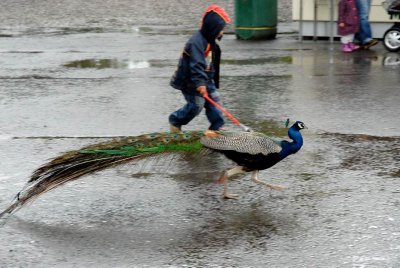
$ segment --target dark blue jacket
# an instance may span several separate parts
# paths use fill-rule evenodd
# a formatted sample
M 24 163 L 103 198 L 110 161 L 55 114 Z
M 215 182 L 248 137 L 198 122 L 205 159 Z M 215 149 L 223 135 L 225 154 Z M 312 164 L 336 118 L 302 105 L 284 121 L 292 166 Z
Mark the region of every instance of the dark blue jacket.
M 215 40 L 216 40 L 220 31 L 225 27 L 226 23 L 216 12 L 209 12 L 204 17 L 201 29 L 197 32 L 187 41 L 179 61 L 177 70 L 175 72 L 171 80 L 170 85 L 174 88 L 181 90 L 186 93 L 195 95 L 199 93 L 195 90 L 200 86 L 204 85 L 208 88 L 213 87 L 219 88 L 219 68 L 221 55 L 221 51 Z M 206 54 L 206 50 L 210 50 L 212 53 L 211 65 L 207 59 Z

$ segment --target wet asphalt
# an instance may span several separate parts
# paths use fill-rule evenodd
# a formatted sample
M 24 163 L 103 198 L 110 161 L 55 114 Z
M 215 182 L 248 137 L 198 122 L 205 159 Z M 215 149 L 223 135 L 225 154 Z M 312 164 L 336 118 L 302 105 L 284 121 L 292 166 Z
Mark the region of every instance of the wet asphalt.
M 231 180 L 230 189 L 241 196 L 236 200 L 222 200 L 222 186 L 216 183 L 222 171 L 233 164 L 222 157 L 165 157 L 116 167 L 93 174 L 50 191 L 16 213 L 0 230 L 0 267 L 300 267 L 400 267 L 400 118 L 400 53 L 388 53 L 380 43 L 370 50 L 346 54 L 339 51 L 339 42 L 297 40 L 296 24 L 281 22 L 277 39 L 262 41 L 239 41 L 229 29 L 222 41 L 221 92 L 223 105 L 243 123 L 258 131 L 285 138 L 285 118 L 304 121 L 309 128 L 303 132 L 304 145 L 301 151 L 268 170 L 260 172 L 260 178 L 271 183 L 286 186 L 285 191 L 272 191 L 253 183 L 248 175 Z M 96 1 L 72 1 L 66 6 L 37 1 L 36 5 L 22 1 L 5 1 L 0 28 L 0 209 L 5 208 L 25 183 L 33 171 L 50 159 L 66 151 L 109 140 L 116 136 L 131 136 L 168 129 L 167 115 L 183 104 L 181 95 L 168 85 L 184 43 L 197 26 L 193 19 L 207 2 L 202 0 L 191 9 L 189 3 L 179 5 L 174 1 L 162 4 L 151 0 L 138 11 L 139 1 L 104 4 Z M 208 128 L 205 116 L 201 115 L 187 126 L 187 130 Z M 226 119 L 227 130 L 241 130 Z M 83 12 L 72 16 L 81 3 Z M 231 11 L 232 1 L 222 1 Z

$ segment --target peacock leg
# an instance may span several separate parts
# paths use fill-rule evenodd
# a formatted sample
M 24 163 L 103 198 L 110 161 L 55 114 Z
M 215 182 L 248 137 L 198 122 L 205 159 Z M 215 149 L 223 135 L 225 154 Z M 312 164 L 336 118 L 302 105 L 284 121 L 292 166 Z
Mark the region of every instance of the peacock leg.
M 234 175 L 239 174 L 245 173 L 242 166 L 236 166 L 233 168 L 228 170 L 220 177 L 219 182 L 224 184 L 224 186 L 223 197 L 227 199 L 237 199 L 238 195 L 228 193 L 228 178 Z
M 253 181 L 259 184 L 261 184 L 271 189 L 276 190 L 283 190 L 286 188 L 282 186 L 269 184 L 265 182 L 261 181 L 258 179 L 258 175 L 259 171 L 257 170 L 253 171 L 252 170 L 252 174 L 251 177 Z

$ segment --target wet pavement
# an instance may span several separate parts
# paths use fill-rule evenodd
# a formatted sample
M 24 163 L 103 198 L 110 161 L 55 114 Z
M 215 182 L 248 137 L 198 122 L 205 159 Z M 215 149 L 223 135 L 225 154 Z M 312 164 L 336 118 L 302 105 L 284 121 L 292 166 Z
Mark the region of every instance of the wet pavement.
M 284 121 L 288 118 L 305 121 L 309 129 L 304 132 L 304 145 L 300 152 L 259 175 L 261 179 L 287 187 L 283 192 L 271 191 L 256 185 L 246 176 L 232 180 L 231 190 L 241 196 L 238 200 L 222 200 L 222 185 L 215 184 L 218 177 L 231 163 L 223 157 L 160 159 L 117 167 L 96 173 L 46 193 L 33 203 L 17 212 L 0 230 L 0 267 L 301 267 L 400 267 L 400 118 L 400 53 L 388 53 L 381 44 L 368 51 L 346 54 L 340 52 L 338 43 L 331 44 L 327 41 L 297 41 L 293 23 L 281 23 L 277 39 L 266 41 L 239 41 L 228 31 L 221 44 L 223 52 L 221 91 L 224 106 L 247 126 L 274 136 L 285 137 Z M 51 5 L 39 0 L 37 10 L 23 1 L 5 1 L 0 28 L 0 208 L 4 208 L 24 185 L 32 171 L 51 158 L 63 152 L 119 136 L 129 136 L 168 129 L 167 115 L 183 103 L 179 92 L 167 86 L 183 45 L 197 24 L 193 21 L 207 1 L 201 1 L 193 8 L 183 4 L 176 8 L 173 1 L 162 4 L 150 0 L 139 13 L 128 0 L 107 7 L 96 1 L 71 1 L 68 7 Z M 206 129 L 207 121 L 203 115 L 196 118 L 186 129 Z M 71 15 L 74 5 L 83 4 L 85 14 Z M 227 120 L 228 130 L 240 130 L 231 123 Z M 160 16 L 151 16 L 156 6 Z M 228 8 L 232 9 L 232 1 L 226 1 Z

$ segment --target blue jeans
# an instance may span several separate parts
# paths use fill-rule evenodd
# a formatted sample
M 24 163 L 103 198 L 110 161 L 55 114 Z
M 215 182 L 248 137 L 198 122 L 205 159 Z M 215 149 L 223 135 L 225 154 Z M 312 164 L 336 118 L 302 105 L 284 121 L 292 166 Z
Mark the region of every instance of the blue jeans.
M 371 4 L 371 0 L 356 0 L 356 2 L 360 24 L 359 31 L 356 35 L 356 39 L 359 40 L 362 45 L 372 40 L 372 33 L 369 21 L 369 16 Z
M 222 112 L 214 106 L 208 102 L 202 97 L 197 95 L 192 95 L 182 92 L 183 95 L 187 103 L 181 108 L 174 112 L 169 116 L 169 120 L 170 124 L 180 128 L 182 125 L 186 125 L 200 113 L 204 107 L 206 111 L 206 115 L 210 123 L 209 130 L 217 130 L 224 125 L 224 120 L 222 116 Z M 218 103 L 220 102 L 219 95 L 218 91 L 215 89 L 208 92 L 210 98 Z

